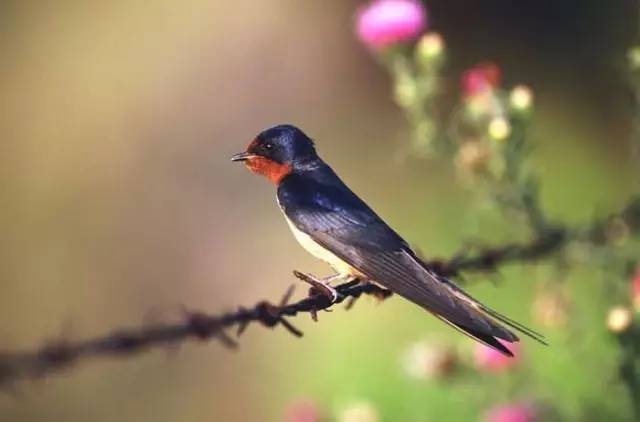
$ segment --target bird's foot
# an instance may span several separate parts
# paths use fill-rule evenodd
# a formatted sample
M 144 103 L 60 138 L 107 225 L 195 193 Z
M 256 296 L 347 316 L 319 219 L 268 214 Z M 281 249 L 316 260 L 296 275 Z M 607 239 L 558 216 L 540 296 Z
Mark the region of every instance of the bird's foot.
M 335 280 L 335 276 L 328 277 L 324 279 L 320 278 L 308 273 L 304 273 L 294 270 L 293 272 L 296 277 L 305 282 L 311 285 L 311 290 L 313 294 L 314 291 L 326 296 L 333 304 L 338 298 L 338 294 L 337 290 L 330 286 L 329 281 Z

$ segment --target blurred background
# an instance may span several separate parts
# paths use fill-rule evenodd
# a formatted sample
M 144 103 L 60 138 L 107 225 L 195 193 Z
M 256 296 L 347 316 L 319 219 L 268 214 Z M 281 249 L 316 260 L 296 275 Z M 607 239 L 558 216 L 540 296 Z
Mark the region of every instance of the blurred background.
M 513 229 L 495 216 L 479 224 L 469 189 L 459 183 L 450 160 L 406 158 L 407 124 L 391 98 L 388 77 L 354 36 L 353 15 L 363 1 L 295 1 L 49 1 L 4 1 L 0 3 L 0 201 L 0 335 L 0 350 L 24 350 L 53 338 L 80 339 L 151 321 L 180 319 L 180 305 L 216 313 L 265 299 L 277 300 L 294 281 L 292 269 L 327 275 L 330 269 L 297 246 L 276 206 L 274 187 L 228 161 L 262 129 L 278 123 L 296 123 L 315 139 L 319 152 L 355 191 L 427 257 L 449 257 L 468 239 L 510 240 Z M 495 375 L 462 373 L 451 379 L 418 379 L 406 372 L 407 349 L 434 339 L 454 345 L 462 356 L 472 356 L 474 343 L 397 296 L 380 305 L 364 298 L 349 313 L 341 309 L 321 314 L 317 325 L 303 315 L 293 322 L 306 333 L 303 339 L 252 325 L 243 337 L 238 351 L 229 351 L 216 342 L 184 345 L 175 353 L 157 350 L 131 358 L 91 361 L 53 377 L 16 384 L 18 396 L 0 395 L 1 421 L 259 421 L 278 421 L 301 407 L 334 418 L 353 405 L 391 421 L 476 420 L 484 408 L 511 399 L 552 401 L 561 420 L 631 420 L 628 395 L 616 377 L 617 342 L 607 332 L 604 320 L 610 301 L 600 273 L 580 266 L 560 275 L 552 265 L 511 265 L 496 275 L 469 276 L 470 292 L 488 305 L 547 334 L 551 347 L 524 340 L 522 359 L 515 369 Z M 442 105 L 457 101 L 461 71 L 485 59 L 500 63 L 506 84 L 527 83 L 536 93 L 536 116 L 530 132 L 535 168 L 542 179 L 542 203 L 550 216 L 578 224 L 619 208 L 633 190 L 634 166 L 628 154 L 632 120 L 625 70 L 625 52 L 637 35 L 636 2 L 565 1 L 511 2 L 506 0 L 429 1 L 429 26 L 447 38 L 447 58 Z M 538 285 L 561 275 L 571 287 L 571 330 L 541 324 L 532 306 Z

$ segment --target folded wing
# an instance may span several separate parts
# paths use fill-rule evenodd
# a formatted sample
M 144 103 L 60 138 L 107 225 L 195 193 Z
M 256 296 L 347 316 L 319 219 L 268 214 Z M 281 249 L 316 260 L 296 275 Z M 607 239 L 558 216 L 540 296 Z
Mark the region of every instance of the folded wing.
M 290 220 L 301 230 L 310 235 L 312 239 L 376 282 L 420 306 L 469 336 L 508 355 L 512 354 L 498 339 L 513 343 L 519 340 L 514 333 L 502 325 L 498 321 L 543 343 L 540 335 L 484 306 L 450 281 L 435 274 L 417 257 L 404 240 L 351 192 L 339 190 L 306 206 L 298 206 L 290 211 L 285 210 Z M 341 199 L 339 195 L 354 195 L 346 200 Z M 341 206 L 337 207 L 330 206 L 335 202 Z M 316 200 L 319 191 L 315 189 Z

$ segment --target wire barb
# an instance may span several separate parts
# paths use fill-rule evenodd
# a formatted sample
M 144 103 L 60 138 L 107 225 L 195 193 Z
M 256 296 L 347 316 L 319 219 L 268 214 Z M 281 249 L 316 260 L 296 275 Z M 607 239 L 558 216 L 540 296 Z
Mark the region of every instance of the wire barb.
M 44 376 L 72 366 L 91 357 L 127 357 L 151 348 L 174 347 L 190 339 L 205 341 L 215 338 L 228 348 L 237 348 L 237 341 L 227 334 L 227 329 L 236 327 L 236 337 L 241 335 L 251 323 L 257 323 L 270 328 L 280 325 L 294 336 L 300 337 L 304 334 L 289 322 L 288 318 L 307 312 L 316 321 L 318 311 L 330 311 L 333 306 L 345 302 L 347 310 L 363 295 L 368 295 L 384 301 L 393 293 L 373 283 L 364 283 L 356 279 L 330 288 L 335 291 L 335 301 L 320 290 L 296 302 L 290 303 L 295 286 L 289 287 L 277 306 L 263 300 L 250 308 L 238 307 L 236 311 L 218 315 L 212 315 L 183 309 L 181 322 L 170 324 L 155 323 L 132 329 L 115 331 L 106 335 L 82 341 L 69 341 L 64 339 L 46 343 L 34 350 L 19 352 L 0 352 L 0 385 L 10 389 L 17 380 Z M 474 254 L 467 249 L 448 260 L 433 261 L 429 264 L 433 270 L 442 276 L 450 276 L 466 270 L 494 271 L 501 265 L 511 262 L 531 262 L 547 257 L 559 251 L 572 240 L 588 240 L 594 244 L 604 244 L 609 218 L 597 221 L 590 226 L 571 230 L 566 227 L 546 226 L 545 230 L 528 243 L 520 244 L 509 244 L 498 247 L 477 248 Z M 625 208 L 613 216 L 624 219 L 632 233 L 640 233 L 640 198 L 632 198 Z

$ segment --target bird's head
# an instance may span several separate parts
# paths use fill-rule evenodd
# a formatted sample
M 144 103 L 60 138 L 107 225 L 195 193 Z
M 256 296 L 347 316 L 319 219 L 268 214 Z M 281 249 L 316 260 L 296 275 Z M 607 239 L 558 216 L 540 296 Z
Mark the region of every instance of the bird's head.
M 318 159 L 313 142 L 301 129 L 291 125 L 278 125 L 262 132 L 250 143 L 245 151 L 232 156 L 231 160 L 235 162 L 243 162 L 252 172 L 263 175 L 273 182 L 277 184 L 288 175 L 295 171 L 308 165 Z

